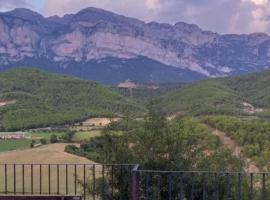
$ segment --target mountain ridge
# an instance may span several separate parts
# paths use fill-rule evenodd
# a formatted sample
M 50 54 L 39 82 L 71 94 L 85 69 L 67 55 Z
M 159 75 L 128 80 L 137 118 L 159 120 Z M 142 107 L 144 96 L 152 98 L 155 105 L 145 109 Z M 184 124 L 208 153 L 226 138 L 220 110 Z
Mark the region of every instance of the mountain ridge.
M 238 35 L 230 34 L 223 35 L 209 31 L 205 31 L 196 25 L 179 22 L 173 25 L 155 22 L 146 23 L 140 20 L 120 15 L 101 9 L 90 7 L 73 14 L 68 14 L 61 17 L 56 16 L 45 17 L 28 9 L 18 9 L 0 14 L 0 69 L 5 69 L 19 65 L 31 65 L 35 62 L 40 69 L 47 69 L 46 63 L 54 63 L 53 71 L 63 73 L 74 65 L 89 69 L 88 71 L 101 82 L 106 82 L 104 78 L 93 69 L 96 63 L 101 63 L 108 58 L 118 59 L 118 65 L 122 68 L 126 67 L 123 60 L 144 58 L 152 61 L 152 65 L 144 66 L 148 69 L 148 77 L 154 76 L 153 68 L 157 62 L 166 67 L 169 73 L 177 72 L 185 74 L 185 70 L 194 75 L 186 75 L 188 81 L 199 80 L 193 76 L 199 73 L 201 78 L 231 76 L 249 72 L 258 71 L 270 68 L 270 38 L 267 34 L 259 33 Z M 122 78 L 120 82 L 129 79 L 133 80 L 132 74 Z M 161 77 L 153 77 L 161 82 L 168 82 Z M 110 69 L 112 77 L 119 72 Z M 74 71 L 68 70 L 70 75 L 74 75 Z M 111 83 L 119 83 L 119 81 L 112 80 Z M 178 82 L 184 82 L 180 76 Z M 133 64 L 134 68 L 139 65 Z M 144 74 L 138 70 L 139 74 Z

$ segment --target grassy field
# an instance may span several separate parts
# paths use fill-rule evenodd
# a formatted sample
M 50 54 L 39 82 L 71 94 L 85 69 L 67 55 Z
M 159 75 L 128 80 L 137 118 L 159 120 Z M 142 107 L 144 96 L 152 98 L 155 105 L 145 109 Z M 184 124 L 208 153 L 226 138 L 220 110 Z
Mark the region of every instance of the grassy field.
M 75 142 L 79 142 L 85 140 L 87 140 L 100 135 L 101 134 L 101 130 L 91 130 L 89 131 L 79 131 L 75 133 L 74 140 Z M 57 135 L 60 139 L 65 133 L 63 132 L 32 132 L 27 134 L 30 136 L 31 136 L 32 139 L 35 140 L 45 139 L 49 141 L 52 134 L 53 135 Z
M 49 193 L 49 163 L 50 165 L 51 193 L 57 193 L 57 164 L 63 164 L 59 166 L 59 189 L 61 194 L 66 194 L 66 180 L 69 184 L 68 191 L 69 194 L 74 194 L 75 186 L 75 169 L 74 164 L 86 164 L 86 177 L 89 179 L 92 173 L 92 166 L 93 162 L 81 157 L 64 152 L 64 149 L 67 144 L 50 144 L 38 148 L 1 153 L 0 154 L 0 193 L 3 193 L 5 190 L 5 177 L 4 179 L 5 166 L 2 164 L 8 163 L 7 168 L 7 189 L 10 193 L 14 191 L 14 167 L 13 163 L 20 164 L 17 165 L 15 170 L 16 178 L 16 189 L 17 193 L 22 193 L 22 185 L 23 180 L 22 175 L 23 163 L 28 164 L 24 166 L 25 176 L 25 192 L 30 194 L 31 190 L 31 164 L 33 164 L 33 190 L 35 194 L 40 192 L 40 163 L 42 170 L 42 179 L 41 183 L 42 193 L 46 194 Z M 77 168 L 77 175 L 78 179 L 82 180 L 83 174 L 83 165 L 79 165 Z M 72 164 L 68 166 L 68 181 L 66 178 L 66 164 Z M 80 187 L 77 183 L 77 192 L 80 193 Z M 97 167 L 97 177 L 100 171 Z
M 77 132 L 75 135 L 74 140 L 77 141 L 87 140 L 101 135 L 101 130 L 94 130 L 92 131 L 85 131 Z
M 48 140 L 50 139 L 51 135 L 58 135 L 56 136 L 60 137 L 64 135 L 64 132 L 32 132 L 27 134 L 30 136 L 31 136 L 32 139 L 36 140 L 43 139 L 41 138 Z
M 30 145 L 31 141 L 29 140 L 0 140 L 0 152 L 11 151 L 19 149 L 26 149 L 30 147 Z
M 29 139 L 25 139 L 27 140 L 0 140 L 0 152 L 4 152 L 18 150 L 28 149 L 30 148 L 31 140 Z M 41 139 L 45 139 L 49 142 L 51 135 L 57 135 L 60 139 L 65 133 L 63 132 L 30 132 L 32 133 L 27 133 L 28 136 L 31 136 L 31 139 L 39 141 Z M 84 131 L 76 132 L 74 139 L 75 142 L 79 142 L 85 140 L 87 140 L 100 135 L 101 134 L 101 130 L 94 130 L 92 131 Z

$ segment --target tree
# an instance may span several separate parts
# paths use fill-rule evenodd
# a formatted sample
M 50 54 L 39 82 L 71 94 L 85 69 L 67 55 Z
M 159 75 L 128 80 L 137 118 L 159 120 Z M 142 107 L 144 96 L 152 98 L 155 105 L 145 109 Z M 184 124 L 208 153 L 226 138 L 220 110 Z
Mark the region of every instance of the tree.
M 41 138 L 43 139 L 40 139 L 40 142 L 42 145 L 47 144 L 47 140 L 45 138 Z
M 70 131 L 67 131 L 63 137 L 63 139 L 67 142 L 72 142 L 76 133 L 77 132 L 73 131 L 69 130 Z
M 53 143 L 57 143 L 58 142 L 58 138 L 57 135 L 53 134 L 50 136 L 50 142 Z

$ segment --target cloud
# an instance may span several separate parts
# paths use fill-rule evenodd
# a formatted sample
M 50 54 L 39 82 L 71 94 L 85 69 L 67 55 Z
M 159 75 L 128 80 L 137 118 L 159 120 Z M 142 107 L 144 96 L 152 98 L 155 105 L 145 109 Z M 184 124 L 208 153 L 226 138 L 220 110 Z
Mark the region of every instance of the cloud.
M 11 10 L 18 7 L 28 7 L 29 5 L 26 0 L 0 0 L 0 11 L 3 12 Z
M 257 5 L 266 5 L 268 2 L 268 0 L 249 0 L 252 2 L 256 4 Z
M 196 24 L 200 26 L 203 29 L 215 31 L 221 33 L 240 33 L 263 32 L 270 33 L 270 0 L 0 0 L 0 10 L 4 11 L 12 9 L 16 7 L 25 7 L 34 9 L 41 12 L 46 16 L 58 15 L 60 16 L 71 13 L 75 13 L 84 8 L 89 7 L 96 7 L 115 12 L 124 15 L 137 18 L 146 21 L 146 22 L 155 21 L 173 24 L 179 21 Z
M 145 4 L 148 9 L 151 10 L 156 10 L 160 9 L 160 0 L 146 0 Z

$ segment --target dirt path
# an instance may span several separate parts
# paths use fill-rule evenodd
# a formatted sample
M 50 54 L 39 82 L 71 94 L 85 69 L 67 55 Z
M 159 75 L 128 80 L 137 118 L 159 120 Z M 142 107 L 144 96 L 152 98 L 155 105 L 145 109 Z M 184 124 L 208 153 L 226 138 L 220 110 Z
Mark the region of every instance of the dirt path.
M 244 170 L 248 173 L 252 173 L 250 172 L 257 173 L 261 171 L 259 169 L 252 160 L 244 155 L 242 152 L 242 147 L 238 146 L 234 141 L 223 132 L 219 130 L 215 129 L 213 129 L 212 132 L 212 134 L 218 137 L 224 146 L 225 146 L 232 151 L 234 156 L 244 161 L 245 165 Z

